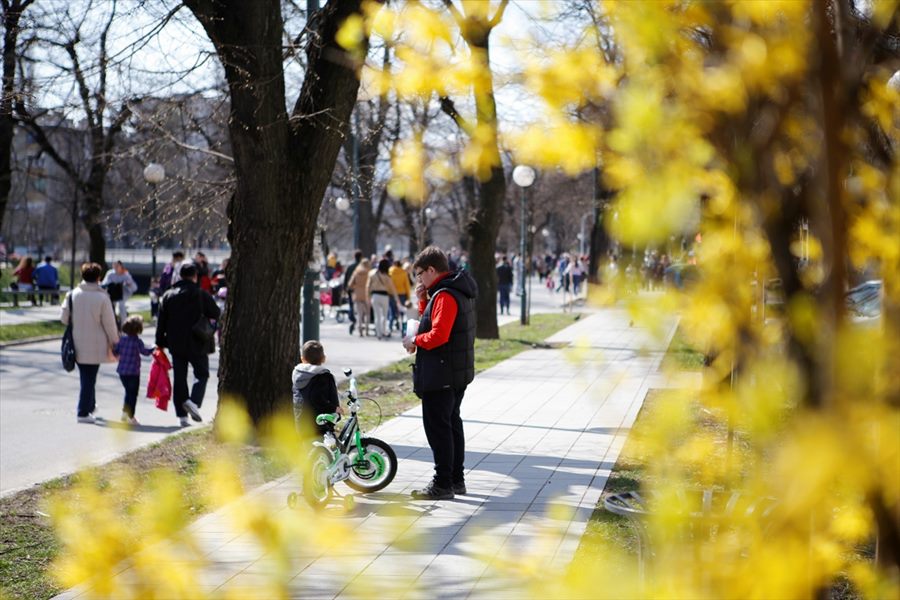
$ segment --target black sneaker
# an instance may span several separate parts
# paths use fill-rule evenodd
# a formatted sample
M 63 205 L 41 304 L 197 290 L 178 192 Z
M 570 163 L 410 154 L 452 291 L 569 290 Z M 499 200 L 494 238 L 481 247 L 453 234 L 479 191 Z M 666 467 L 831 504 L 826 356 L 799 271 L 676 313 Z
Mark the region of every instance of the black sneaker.
M 467 495 L 467 490 L 465 482 L 457 482 L 452 485 L 452 492 L 456 495 Z
M 428 500 L 450 500 L 454 499 L 454 493 L 453 489 L 437 487 L 433 481 L 424 488 L 420 490 L 414 490 L 411 494 L 413 499 Z

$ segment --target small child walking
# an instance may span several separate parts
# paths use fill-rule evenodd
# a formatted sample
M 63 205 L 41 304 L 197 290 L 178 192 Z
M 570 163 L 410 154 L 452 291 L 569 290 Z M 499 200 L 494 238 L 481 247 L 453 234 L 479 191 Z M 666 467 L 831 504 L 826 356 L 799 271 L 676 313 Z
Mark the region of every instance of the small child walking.
M 316 340 L 309 340 L 303 346 L 301 352 L 301 363 L 295 366 L 292 373 L 293 404 L 296 425 L 303 441 L 309 442 L 329 431 L 334 431 L 334 426 L 330 423 L 320 426 L 315 423 L 316 415 L 327 413 L 344 413 L 339 403 L 335 379 L 328 369 L 322 366 L 326 358 L 322 344 Z
M 139 336 L 143 330 L 143 319 L 139 314 L 127 317 L 122 327 L 124 335 L 115 345 L 114 352 L 119 359 L 117 370 L 125 392 L 121 421 L 129 425 L 140 425 L 135 418 L 136 401 L 140 385 L 141 356 L 151 356 L 152 348 L 147 348 Z

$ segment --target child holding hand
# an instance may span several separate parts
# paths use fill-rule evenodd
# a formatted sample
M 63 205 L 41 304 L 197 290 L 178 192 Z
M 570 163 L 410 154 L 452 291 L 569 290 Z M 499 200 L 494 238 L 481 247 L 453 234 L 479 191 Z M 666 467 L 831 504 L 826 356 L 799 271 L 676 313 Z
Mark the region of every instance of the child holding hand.
M 113 351 L 119 359 L 117 370 L 125 391 L 121 421 L 129 425 L 140 425 L 135 418 L 135 412 L 138 392 L 140 385 L 141 356 L 150 356 L 153 350 L 147 347 L 139 336 L 143 330 L 143 318 L 139 315 L 134 315 L 127 318 L 122 326 L 122 330 L 125 335 L 115 344 Z

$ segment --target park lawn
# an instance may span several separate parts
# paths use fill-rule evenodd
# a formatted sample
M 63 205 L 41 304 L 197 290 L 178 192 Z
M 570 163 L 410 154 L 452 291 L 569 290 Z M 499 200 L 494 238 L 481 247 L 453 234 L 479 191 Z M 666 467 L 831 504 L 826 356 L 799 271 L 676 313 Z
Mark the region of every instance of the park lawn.
M 3 343 L 46 336 L 60 336 L 64 333 L 65 327 L 59 320 L 55 321 L 43 321 L 12 325 L 6 325 L 0 326 L 0 343 Z
M 44 505 L 56 492 L 72 488 L 80 477 L 78 473 L 44 483 L 0 499 L 0 598 L 16 599 L 48 598 L 63 591 L 47 572 L 59 549 Z M 146 473 L 159 468 L 179 473 L 186 481 L 185 506 L 194 519 L 210 511 L 202 495 L 203 480 L 198 472 L 201 460 L 210 457 L 220 446 L 210 426 L 190 430 L 129 453 L 107 464 L 88 470 L 103 484 L 118 468 L 134 473 Z M 412 392 L 410 365 L 413 358 L 406 358 L 383 368 L 359 375 L 360 396 L 375 401 L 380 409 L 371 410 L 364 402 L 360 414 L 361 427 L 365 430 L 402 413 L 420 402 Z M 538 314 L 531 316 L 531 325 L 525 328 L 517 323 L 500 327 L 500 340 L 476 340 L 476 370 L 481 371 L 522 351 L 543 346 L 543 340 L 581 318 L 578 314 Z M 286 474 L 289 468 L 258 446 L 243 446 L 240 451 L 247 482 L 260 485 Z M 127 499 L 131 507 L 142 501 L 141 496 Z
M 66 327 L 59 320 L 52 320 L 12 325 L 4 325 L 0 326 L 0 343 L 4 343 L 29 339 L 47 336 L 57 336 L 61 337 Z M 139 311 L 131 314 L 138 314 L 143 317 L 145 324 L 149 323 L 151 318 L 150 311 Z
M 492 340 L 476 339 L 475 348 L 475 365 L 476 373 L 487 369 L 523 351 L 538 347 L 547 347 L 544 340 L 578 320 L 579 314 L 565 314 L 552 313 L 531 315 L 531 325 L 523 326 L 518 322 L 505 325 L 500 328 L 500 339 Z M 375 400 L 380 407 L 384 420 L 401 414 L 419 402 L 412 390 L 411 366 L 414 361 L 414 357 L 408 357 L 382 369 L 370 372 L 360 377 L 358 382 L 361 397 Z M 378 424 L 378 410 L 371 411 L 363 402 L 360 416 L 363 426 L 370 428 Z

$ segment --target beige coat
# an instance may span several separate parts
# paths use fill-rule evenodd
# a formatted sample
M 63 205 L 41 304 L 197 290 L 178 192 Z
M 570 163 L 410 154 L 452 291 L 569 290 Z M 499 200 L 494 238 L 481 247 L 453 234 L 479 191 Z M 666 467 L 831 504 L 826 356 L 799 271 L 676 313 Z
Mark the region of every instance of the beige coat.
M 114 361 L 111 349 L 119 338 L 111 301 L 105 291 L 96 283 L 82 282 L 76 289 L 68 293 L 62 304 L 61 322 L 67 325 L 70 317 L 67 298 L 72 297 L 73 315 L 73 336 L 76 353 L 76 362 L 83 364 L 99 364 Z
M 359 302 L 368 302 L 367 289 L 369 266 L 369 261 L 365 260 L 355 270 L 348 282 L 348 286 L 352 292 L 354 301 Z
M 376 269 L 372 269 L 369 273 L 367 279 L 367 296 L 371 299 L 372 292 L 385 292 L 399 302 L 396 288 L 389 274 L 382 273 Z

